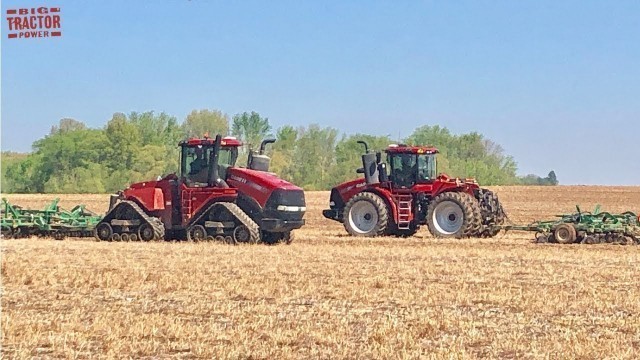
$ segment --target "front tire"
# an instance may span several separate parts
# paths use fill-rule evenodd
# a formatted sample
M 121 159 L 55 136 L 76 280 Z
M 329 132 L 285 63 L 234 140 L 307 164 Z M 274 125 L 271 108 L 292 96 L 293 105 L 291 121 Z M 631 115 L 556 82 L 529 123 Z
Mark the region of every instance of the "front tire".
M 357 237 L 374 237 L 384 235 L 388 225 L 388 209 L 386 204 L 382 198 L 374 193 L 366 192 L 362 192 L 352 197 L 347 203 L 345 207 L 343 224 L 348 233 Z
M 435 197 L 429 205 L 427 215 L 427 223 L 429 231 L 434 237 L 441 238 L 461 238 L 475 236 L 479 235 L 479 231 L 481 227 L 481 217 L 480 208 L 477 201 L 470 195 L 466 193 L 456 192 L 445 192 Z

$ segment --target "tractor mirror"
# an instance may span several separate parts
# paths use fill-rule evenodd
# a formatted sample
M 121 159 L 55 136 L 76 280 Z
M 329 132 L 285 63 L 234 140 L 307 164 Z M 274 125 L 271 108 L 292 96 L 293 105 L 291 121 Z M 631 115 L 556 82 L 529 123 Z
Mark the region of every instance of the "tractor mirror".
M 379 163 L 378 166 L 379 177 L 378 177 L 380 182 L 385 182 L 389 181 L 386 164 L 384 163 Z
M 376 161 L 376 154 L 372 153 L 368 153 L 363 155 L 362 156 L 363 167 L 365 179 L 367 184 L 374 184 L 379 183 L 378 165 Z
M 356 168 L 356 173 L 360 174 L 364 174 L 365 172 L 364 168 L 358 168 L 357 170 Z

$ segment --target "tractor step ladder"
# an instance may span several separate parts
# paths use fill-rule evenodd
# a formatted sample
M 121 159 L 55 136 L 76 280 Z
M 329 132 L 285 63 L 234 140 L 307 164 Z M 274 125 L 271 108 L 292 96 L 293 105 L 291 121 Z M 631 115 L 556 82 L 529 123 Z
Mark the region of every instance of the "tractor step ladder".
M 192 192 L 190 191 L 184 191 L 183 189 L 182 194 L 182 218 L 184 223 L 186 223 L 189 219 L 191 215 L 192 207 Z
M 393 196 L 397 206 L 398 212 L 398 221 L 397 225 L 398 229 L 403 230 L 409 230 L 412 217 L 412 196 L 408 194 L 398 194 Z

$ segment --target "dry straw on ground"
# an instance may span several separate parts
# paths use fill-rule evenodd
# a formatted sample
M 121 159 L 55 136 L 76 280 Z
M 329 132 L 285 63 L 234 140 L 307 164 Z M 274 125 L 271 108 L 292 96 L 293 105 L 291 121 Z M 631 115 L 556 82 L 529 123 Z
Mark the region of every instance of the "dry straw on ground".
M 131 243 L 100 243 L 89 240 L 7 240 L 2 242 L 2 352 L 6 358 L 250 358 L 255 359 L 336 358 L 638 358 L 640 354 L 640 300 L 639 273 L 640 247 L 604 245 L 540 245 L 531 243 L 532 234 L 514 233 L 491 239 L 435 240 L 424 230 L 411 239 L 382 238 L 371 240 L 349 238 L 339 224 L 324 220 L 320 212 L 328 201 L 328 192 L 308 193 L 308 226 L 296 233 L 296 241 L 291 246 L 228 246 L 217 244 Z M 590 209 L 598 202 L 611 211 L 640 210 L 640 187 L 587 187 L 521 188 L 497 188 L 513 222 L 525 222 L 563 212 L 571 212 L 577 202 Z M 63 207 L 83 202 L 97 211 L 105 211 L 109 198 L 105 195 L 61 196 Z M 24 206 L 41 207 L 53 196 L 10 196 L 11 200 Z

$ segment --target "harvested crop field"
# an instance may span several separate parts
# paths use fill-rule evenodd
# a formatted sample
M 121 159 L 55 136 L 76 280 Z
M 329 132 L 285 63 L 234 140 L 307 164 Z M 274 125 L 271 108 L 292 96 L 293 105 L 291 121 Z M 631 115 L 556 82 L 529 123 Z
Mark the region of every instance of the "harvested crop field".
M 342 358 L 640 358 L 640 246 L 533 244 L 533 234 L 514 232 L 491 239 L 439 240 L 431 238 L 425 228 L 409 239 L 381 238 L 373 240 L 349 238 L 340 224 L 323 219 L 321 212 L 328 202 L 328 192 L 307 192 L 307 226 L 296 232 L 293 245 L 263 246 L 229 246 L 213 243 L 101 243 L 86 239 L 23 239 L 2 241 L 2 353 L 8 358 L 227 358 L 231 359 Z M 572 211 L 577 203 L 590 210 L 598 203 L 611 212 L 640 211 L 640 187 L 495 187 L 512 221 L 522 223 Z M 96 212 L 104 212 L 108 204 L 108 195 L 60 195 L 62 207 L 83 203 Z M 40 208 L 56 196 L 46 195 L 12 195 L 9 200 L 22 206 Z

